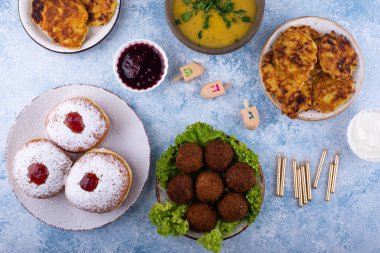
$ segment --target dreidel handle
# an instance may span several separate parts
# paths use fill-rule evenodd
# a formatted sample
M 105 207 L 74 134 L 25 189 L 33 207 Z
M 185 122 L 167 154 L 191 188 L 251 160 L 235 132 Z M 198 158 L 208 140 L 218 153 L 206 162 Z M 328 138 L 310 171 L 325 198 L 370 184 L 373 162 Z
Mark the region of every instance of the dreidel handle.
M 179 74 L 173 78 L 173 82 L 177 82 L 181 80 L 182 78 L 183 80 L 183 78 L 182 74 Z
M 248 109 L 249 108 L 249 104 L 247 99 L 244 100 L 244 105 L 245 109 Z

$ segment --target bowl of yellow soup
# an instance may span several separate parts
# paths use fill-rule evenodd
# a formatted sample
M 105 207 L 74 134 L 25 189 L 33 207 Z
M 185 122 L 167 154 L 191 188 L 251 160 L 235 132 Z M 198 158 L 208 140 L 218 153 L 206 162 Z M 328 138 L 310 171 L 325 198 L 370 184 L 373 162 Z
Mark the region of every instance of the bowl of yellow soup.
M 225 54 L 237 50 L 251 40 L 258 30 L 262 21 L 265 7 L 265 0 L 166 0 L 166 16 L 170 27 L 175 36 L 184 44 L 188 47 L 196 51 L 207 54 Z

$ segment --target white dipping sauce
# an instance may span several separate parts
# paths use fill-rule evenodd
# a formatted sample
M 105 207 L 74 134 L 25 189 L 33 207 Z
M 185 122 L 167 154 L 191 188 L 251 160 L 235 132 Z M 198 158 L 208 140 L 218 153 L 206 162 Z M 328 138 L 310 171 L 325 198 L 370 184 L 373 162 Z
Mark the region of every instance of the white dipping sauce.
M 347 136 L 349 144 L 352 150 L 356 155 L 365 160 L 375 162 L 380 162 L 380 109 L 378 110 L 369 110 L 363 111 L 356 115 L 351 122 L 348 128 Z

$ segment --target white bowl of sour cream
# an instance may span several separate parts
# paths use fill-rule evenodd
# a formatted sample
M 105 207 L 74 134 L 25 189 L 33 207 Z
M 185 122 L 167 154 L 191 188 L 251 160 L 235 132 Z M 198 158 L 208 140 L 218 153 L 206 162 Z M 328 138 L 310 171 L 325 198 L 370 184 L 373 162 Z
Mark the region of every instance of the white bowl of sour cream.
M 353 117 L 348 127 L 347 134 L 348 142 L 352 151 L 360 158 L 367 161 L 374 162 L 380 162 L 380 108 L 376 109 L 369 109 L 362 111 Z

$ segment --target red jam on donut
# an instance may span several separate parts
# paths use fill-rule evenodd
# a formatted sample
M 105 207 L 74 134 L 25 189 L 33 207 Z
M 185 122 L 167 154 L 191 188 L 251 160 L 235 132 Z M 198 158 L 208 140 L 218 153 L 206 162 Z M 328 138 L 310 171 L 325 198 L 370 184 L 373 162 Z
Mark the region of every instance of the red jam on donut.
M 44 164 L 40 163 L 32 163 L 28 168 L 28 177 L 30 178 L 31 182 L 35 183 L 37 185 L 41 185 L 45 183 L 49 174 L 49 172 L 47 168 Z
M 83 177 L 81 181 L 80 182 L 80 187 L 84 190 L 90 192 L 94 191 L 96 188 L 98 184 L 99 179 L 98 178 L 95 173 L 86 173 Z
M 85 126 L 84 125 L 82 117 L 78 112 L 71 112 L 67 114 L 64 122 L 66 126 L 72 130 L 72 132 L 77 133 L 81 133 L 84 129 Z

